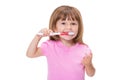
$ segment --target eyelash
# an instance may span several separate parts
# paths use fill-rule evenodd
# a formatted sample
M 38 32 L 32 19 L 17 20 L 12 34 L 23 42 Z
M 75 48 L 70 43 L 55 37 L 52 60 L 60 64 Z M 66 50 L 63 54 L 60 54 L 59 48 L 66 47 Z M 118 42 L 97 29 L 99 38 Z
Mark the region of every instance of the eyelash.
M 63 23 L 60 23 L 64 25 L 65 25 L 64 21 Z
M 76 23 L 71 23 L 72 25 L 76 25 Z
M 71 25 L 76 25 L 76 23 L 71 23 Z M 62 22 L 64 23 L 60 23 L 64 25 L 67 23 Z

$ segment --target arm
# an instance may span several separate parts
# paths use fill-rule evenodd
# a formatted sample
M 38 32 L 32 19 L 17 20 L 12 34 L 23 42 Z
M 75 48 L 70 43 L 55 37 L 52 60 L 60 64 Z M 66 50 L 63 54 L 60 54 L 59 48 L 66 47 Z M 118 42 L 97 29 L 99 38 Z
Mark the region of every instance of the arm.
M 26 55 L 28 57 L 32 58 L 37 57 L 42 55 L 40 48 L 37 47 L 40 40 L 41 40 L 42 36 L 40 36 L 36 35 L 31 42 L 27 50 Z
M 83 60 L 82 62 L 85 66 L 85 70 L 88 76 L 92 76 L 90 77 L 94 76 L 95 72 L 95 69 L 92 63 L 92 54 L 88 54 L 90 55 L 86 55 Z
M 43 29 L 39 31 L 43 33 L 43 35 L 42 36 L 38 35 L 35 36 L 31 42 L 27 50 L 26 55 L 27 56 L 31 58 L 42 56 L 42 53 L 41 48 L 39 48 L 37 47 L 39 42 L 43 36 L 44 37 L 49 36 L 49 34 L 53 31 L 46 28 Z

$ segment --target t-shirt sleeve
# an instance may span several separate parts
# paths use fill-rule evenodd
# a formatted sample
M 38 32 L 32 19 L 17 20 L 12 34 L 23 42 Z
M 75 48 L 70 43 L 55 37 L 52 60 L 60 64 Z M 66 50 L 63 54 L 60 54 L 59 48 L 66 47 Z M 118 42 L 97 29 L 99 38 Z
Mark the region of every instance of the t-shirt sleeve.
M 48 41 L 41 43 L 40 47 L 42 52 L 43 57 L 44 56 L 47 56 L 48 54 L 48 52 L 47 52 L 49 48 L 48 49 L 49 43 L 49 41 Z
M 92 52 L 90 48 L 88 47 L 90 46 L 85 45 L 84 48 L 84 50 L 83 54 L 84 52 L 83 57 L 85 57 L 87 55 L 92 54 Z
M 91 49 L 87 46 L 86 47 L 86 54 L 92 54 L 92 53 Z
M 41 43 L 40 46 L 42 53 L 42 55 L 47 57 L 52 55 L 53 52 L 54 54 L 54 46 L 55 42 L 51 40 L 47 40 L 47 41 Z

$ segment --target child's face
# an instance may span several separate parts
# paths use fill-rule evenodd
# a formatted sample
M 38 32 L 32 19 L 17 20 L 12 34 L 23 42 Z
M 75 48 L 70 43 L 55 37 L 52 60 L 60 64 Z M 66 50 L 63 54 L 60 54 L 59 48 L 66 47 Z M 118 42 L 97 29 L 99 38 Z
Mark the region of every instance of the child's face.
M 56 24 L 56 28 L 55 31 L 58 32 L 74 32 L 74 35 L 60 35 L 60 38 L 66 40 L 71 40 L 76 37 L 76 36 L 78 32 L 78 28 L 79 24 L 78 26 L 78 21 L 74 20 L 76 21 L 65 19 L 67 20 L 60 20 L 62 19 L 58 20 Z

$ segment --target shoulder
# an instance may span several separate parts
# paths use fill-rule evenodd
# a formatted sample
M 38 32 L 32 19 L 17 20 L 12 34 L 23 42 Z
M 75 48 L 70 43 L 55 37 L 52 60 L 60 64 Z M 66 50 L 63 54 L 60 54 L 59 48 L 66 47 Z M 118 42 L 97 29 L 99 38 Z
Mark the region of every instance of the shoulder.
M 42 46 L 50 47 L 54 45 L 56 42 L 52 40 L 49 40 L 42 42 L 41 45 Z
M 91 52 L 91 51 L 90 47 L 86 44 L 78 44 L 80 49 L 84 51 Z
M 55 41 L 49 40 L 42 42 L 40 46 L 41 50 L 42 50 L 42 54 L 46 56 L 49 56 L 50 55 L 49 52 L 52 52 L 54 48 Z
M 86 44 L 82 44 L 78 43 L 78 46 L 82 48 L 88 48 L 90 47 Z

